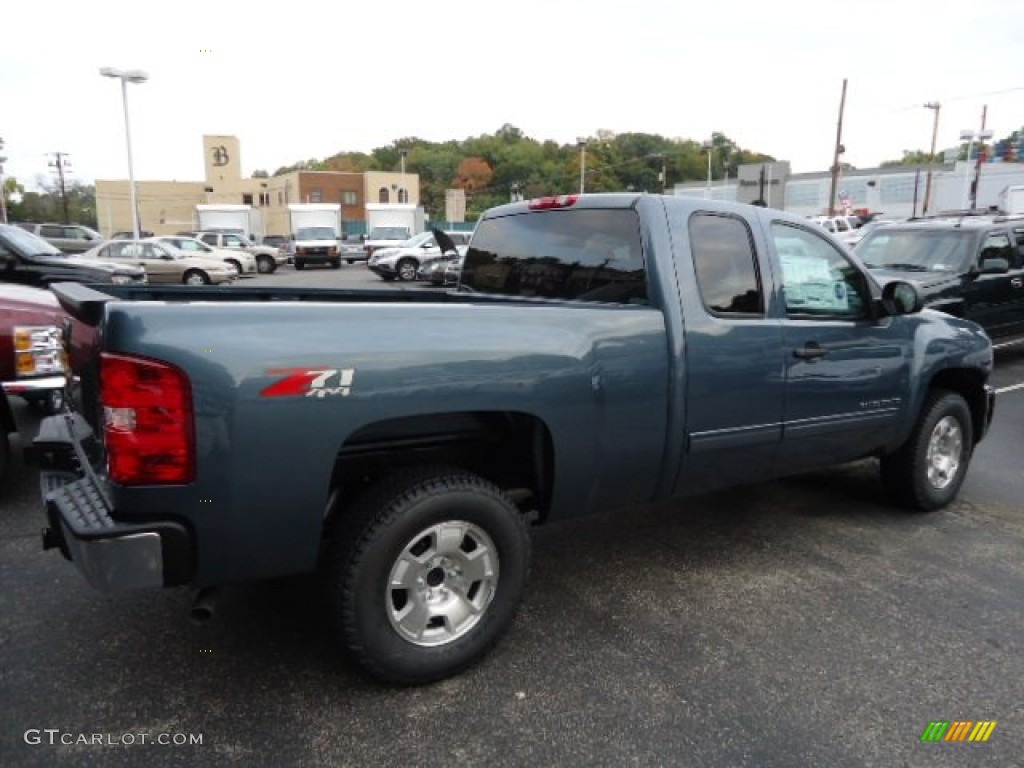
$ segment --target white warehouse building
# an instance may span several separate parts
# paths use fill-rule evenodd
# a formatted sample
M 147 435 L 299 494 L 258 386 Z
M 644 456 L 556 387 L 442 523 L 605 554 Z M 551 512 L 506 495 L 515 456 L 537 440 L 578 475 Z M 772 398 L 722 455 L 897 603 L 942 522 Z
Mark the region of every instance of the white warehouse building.
M 810 216 L 828 213 L 832 179 L 830 171 L 790 174 L 787 161 L 739 166 L 738 178 L 711 182 L 692 182 L 674 185 L 673 194 L 752 203 L 762 198 L 767 206 L 782 209 L 800 215 Z M 876 213 L 884 217 L 905 218 L 923 214 L 928 167 L 924 165 L 849 170 L 841 174 L 837 184 L 836 207 L 840 211 L 846 204 L 852 211 Z M 932 189 L 928 213 L 969 208 L 969 188 L 975 176 L 976 165 L 972 162 L 962 161 L 948 164 L 936 163 L 932 170 Z M 1001 195 L 1008 186 L 1024 185 L 1024 163 L 985 163 L 981 166 L 977 199 L 977 208 L 998 206 Z

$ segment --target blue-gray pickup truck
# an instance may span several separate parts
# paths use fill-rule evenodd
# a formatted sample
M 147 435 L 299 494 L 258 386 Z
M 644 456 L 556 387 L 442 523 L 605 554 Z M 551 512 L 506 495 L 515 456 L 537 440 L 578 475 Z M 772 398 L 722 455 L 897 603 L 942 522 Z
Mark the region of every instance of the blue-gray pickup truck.
M 842 462 L 876 458 L 892 498 L 913 509 L 936 510 L 953 501 L 994 412 L 991 341 L 977 324 L 922 308 L 919 290 L 906 281 L 881 284 L 817 225 L 776 210 L 640 193 L 543 198 L 492 209 L 478 223 L 455 291 L 216 288 L 57 285 L 54 289 L 67 311 L 99 331 L 95 359 L 81 374 L 73 409 L 44 420 L 35 444 L 48 520 L 44 546 L 60 548 L 95 586 L 105 590 L 183 585 L 206 588 L 322 569 L 342 645 L 366 670 L 383 679 L 416 684 L 452 675 L 480 658 L 510 626 L 530 568 L 530 524 L 798 473 Z

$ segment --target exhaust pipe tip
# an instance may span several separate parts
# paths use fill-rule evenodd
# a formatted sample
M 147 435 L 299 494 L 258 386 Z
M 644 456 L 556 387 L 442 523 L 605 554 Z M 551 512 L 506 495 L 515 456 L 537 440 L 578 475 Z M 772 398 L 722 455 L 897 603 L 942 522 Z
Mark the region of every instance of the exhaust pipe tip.
M 204 624 L 209 622 L 214 617 L 215 613 L 216 601 L 219 589 L 215 588 L 205 588 L 198 592 L 190 610 L 190 619 L 197 624 Z

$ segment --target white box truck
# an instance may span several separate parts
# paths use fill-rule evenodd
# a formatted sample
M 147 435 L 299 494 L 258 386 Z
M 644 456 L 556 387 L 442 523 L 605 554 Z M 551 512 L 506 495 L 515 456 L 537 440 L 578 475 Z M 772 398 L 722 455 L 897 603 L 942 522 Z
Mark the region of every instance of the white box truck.
M 1010 185 L 1005 188 L 1000 195 L 999 207 L 1002 212 L 1008 214 L 1024 214 L 1024 185 Z
M 425 230 L 424 209 L 420 206 L 409 204 L 387 204 L 383 203 L 373 204 L 368 203 L 365 207 L 366 212 L 367 235 L 364 244 L 367 257 L 371 256 L 378 248 L 394 246 Z
M 252 242 L 259 242 L 264 234 L 262 216 L 260 211 L 255 209 L 250 205 L 238 204 L 197 204 L 195 212 L 196 231 L 229 231 L 243 234 Z
M 295 270 L 303 270 L 306 265 L 319 263 L 328 264 L 333 268 L 340 268 L 341 260 L 340 250 L 342 234 L 341 204 L 314 204 L 292 204 L 288 205 L 290 229 L 289 246 Z

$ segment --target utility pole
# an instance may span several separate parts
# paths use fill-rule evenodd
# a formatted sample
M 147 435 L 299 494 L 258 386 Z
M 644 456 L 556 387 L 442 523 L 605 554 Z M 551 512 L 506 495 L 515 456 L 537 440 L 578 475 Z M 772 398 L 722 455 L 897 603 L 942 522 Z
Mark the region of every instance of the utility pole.
M 49 163 L 50 167 L 55 167 L 58 173 L 60 192 L 62 200 L 64 218 L 63 223 L 70 224 L 69 204 L 66 191 L 64 171 L 66 167 L 70 167 L 70 161 L 67 159 L 69 154 L 62 152 L 53 152 L 55 160 Z
M 983 160 L 984 150 L 984 137 L 979 138 L 978 155 L 976 163 L 974 180 L 971 186 L 970 199 L 970 209 L 974 210 L 977 206 L 978 189 L 980 181 L 980 174 Z M 981 127 L 979 135 L 985 132 L 987 113 L 987 105 L 984 104 L 981 121 Z
M 840 155 L 845 152 L 845 148 L 842 143 L 842 129 L 847 87 L 847 79 L 844 77 L 843 81 L 837 128 L 833 162 L 831 169 L 831 186 L 830 190 L 828 216 L 835 216 L 835 205 L 840 167 Z
M 930 109 L 934 111 L 933 129 L 929 157 L 924 198 L 922 210 L 922 216 L 927 215 L 930 203 L 932 184 L 933 169 L 938 125 L 941 106 L 940 102 L 929 102 L 923 105 L 926 109 Z
M 0 154 L 0 223 L 7 224 L 8 222 L 6 204 L 6 195 L 3 171 L 3 164 L 8 159 Z M 2 152 L 4 145 L 4 140 L 0 137 L 0 152 Z

